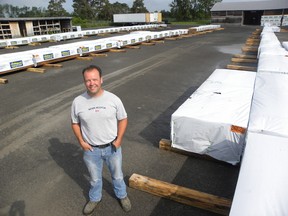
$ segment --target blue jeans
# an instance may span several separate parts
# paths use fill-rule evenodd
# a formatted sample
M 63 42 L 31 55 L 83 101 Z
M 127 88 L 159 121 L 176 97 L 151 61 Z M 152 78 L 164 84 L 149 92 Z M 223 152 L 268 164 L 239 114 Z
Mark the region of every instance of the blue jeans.
M 116 153 L 111 145 L 105 148 L 101 148 L 93 147 L 93 151 L 84 151 L 83 159 L 87 167 L 90 174 L 90 181 L 91 187 L 89 191 L 89 195 L 90 201 L 96 202 L 101 200 L 102 196 L 102 187 L 103 183 L 102 180 L 102 176 L 103 162 L 105 162 L 109 169 L 111 174 L 113 186 L 114 191 L 117 198 L 122 199 L 127 196 L 126 187 L 123 177 L 122 166 L 122 156 L 121 147 L 118 148 Z

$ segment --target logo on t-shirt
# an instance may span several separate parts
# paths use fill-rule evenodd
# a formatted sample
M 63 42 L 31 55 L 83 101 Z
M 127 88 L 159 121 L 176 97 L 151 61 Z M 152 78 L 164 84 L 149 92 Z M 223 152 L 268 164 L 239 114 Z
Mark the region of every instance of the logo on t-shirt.
M 105 110 L 107 108 L 104 106 L 95 106 L 97 107 L 92 107 L 88 109 L 89 111 L 100 112 L 101 110 Z

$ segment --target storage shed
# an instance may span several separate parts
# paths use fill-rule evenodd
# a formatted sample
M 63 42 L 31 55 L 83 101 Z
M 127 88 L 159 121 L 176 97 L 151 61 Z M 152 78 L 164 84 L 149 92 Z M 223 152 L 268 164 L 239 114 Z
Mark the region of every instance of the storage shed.
M 48 34 L 64 32 L 72 31 L 72 17 L 42 17 L 40 18 L 0 18 L 0 39 L 4 39 L 15 38 L 30 36 Z
M 239 1 L 241 0 L 236 0 L 234 1 L 225 1 L 219 2 L 214 5 L 211 10 L 211 17 L 212 23 L 232 23 L 242 25 L 261 25 L 261 20 L 262 16 L 273 16 L 278 15 L 282 21 L 285 14 L 288 14 L 288 0 L 263 0 L 253 1 L 245 0 Z

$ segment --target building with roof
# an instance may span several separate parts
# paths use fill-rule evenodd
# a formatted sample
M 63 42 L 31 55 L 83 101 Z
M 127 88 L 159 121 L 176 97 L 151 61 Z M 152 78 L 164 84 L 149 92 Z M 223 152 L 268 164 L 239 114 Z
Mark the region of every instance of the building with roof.
M 280 16 L 288 15 L 288 0 L 262 0 L 258 1 L 254 0 L 251 1 L 247 0 L 242 1 L 238 0 L 232 1 L 225 1 L 219 2 L 214 5 L 211 10 L 211 17 L 212 23 L 231 23 L 243 25 L 261 25 L 261 20 L 262 16 Z
M 0 39 L 6 39 L 24 37 L 29 36 L 49 34 L 55 33 L 66 32 L 72 31 L 72 17 L 41 17 L 39 18 L 0 18 Z

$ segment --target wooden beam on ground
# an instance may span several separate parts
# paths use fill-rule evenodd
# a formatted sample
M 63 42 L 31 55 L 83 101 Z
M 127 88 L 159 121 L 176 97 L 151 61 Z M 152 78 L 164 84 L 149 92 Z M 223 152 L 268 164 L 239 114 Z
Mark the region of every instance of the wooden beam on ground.
M 259 46 L 260 43 L 258 42 L 246 42 L 245 45 L 248 46 Z
M 107 36 L 109 34 L 107 33 L 100 33 L 96 35 L 100 36 Z
M 81 56 L 75 58 L 78 60 L 83 60 L 90 61 L 94 59 L 91 57 L 79 57 Z
M 238 58 L 242 58 L 245 59 L 243 58 L 248 59 L 257 59 L 257 55 L 252 55 L 240 54 L 236 54 L 232 57 Z
M 156 44 L 157 43 L 149 42 L 145 42 L 141 43 L 141 45 L 148 46 L 152 46 Z
M 250 46 L 252 47 L 248 46 L 243 46 L 242 49 L 243 52 L 258 52 L 258 47 Z
M 170 38 L 165 38 L 165 40 L 177 40 L 179 38 L 173 37 L 168 37 Z
M 260 39 L 260 36 L 256 35 L 252 35 L 247 38 L 249 39 Z
M 0 84 L 4 84 L 8 83 L 8 80 L 3 78 L 0 78 Z
M 20 47 L 17 46 L 9 46 L 5 47 L 5 49 L 16 49 Z
M 121 52 L 122 53 L 127 51 L 124 49 L 109 49 L 109 52 L 115 52 L 120 53 Z
M 163 40 L 152 40 L 153 42 L 158 43 L 165 43 L 165 41 Z
M 183 155 L 188 155 L 191 154 L 186 151 L 180 150 L 172 147 L 171 144 L 172 144 L 171 140 L 165 139 L 161 139 L 159 142 L 159 148 L 163 150 L 171 151 L 176 153 L 185 154 Z
M 140 46 L 132 45 L 127 45 L 129 46 L 125 46 L 125 48 L 132 49 L 140 49 Z
M 46 69 L 40 68 L 29 68 L 25 71 L 30 72 L 43 73 L 44 73 Z
M 260 39 L 257 39 L 249 38 L 245 41 L 248 42 L 259 42 L 260 44 Z
M 223 30 L 225 29 L 221 27 L 216 29 L 215 30 L 215 31 L 222 30 Z
M 241 63 L 258 63 L 258 60 L 256 59 L 252 59 L 238 58 L 232 58 L 231 60 L 232 62 Z
M 257 68 L 255 67 L 248 66 L 234 65 L 227 65 L 227 69 L 240 70 L 251 71 L 256 72 L 257 70 Z
M 191 157 L 213 161 L 219 163 L 225 163 L 226 165 L 226 162 L 223 162 L 215 159 L 208 155 L 199 154 L 175 148 L 172 147 L 172 143 L 171 140 L 165 139 L 161 139 L 159 142 L 159 149 L 169 151 L 180 154 L 185 155 Z
M 134 173 L 129 179 L 129 186 L 136 189 L 158 196 L 166 198 L 177 202 L 195 207 L 202 209 L 219 214 L 224 215 L 228 215 L 231 207 L 231 200 L 213 195 L 195 190 L 183 187 L 165 182 L 154 179 L 144 176 L 139 175 Z
M 89 55 L 93 57 L 106 57 L 109 56 L 105 53 L 90 53 Z
M 260 35 L 262 33 L 259 31 L 254 31 L 256 32 L 252 32 L 252 35 Z
M 28 45 L 33 46 L 38 46 L 42 44 L 38 42 L 31 42 L 33 43 L 29 43 Z
M 43 66 L 48 67 L 61 67 L 64 65 L 60 64 L 52 64 L 46 63 L 48 64 L 44 64 Z

